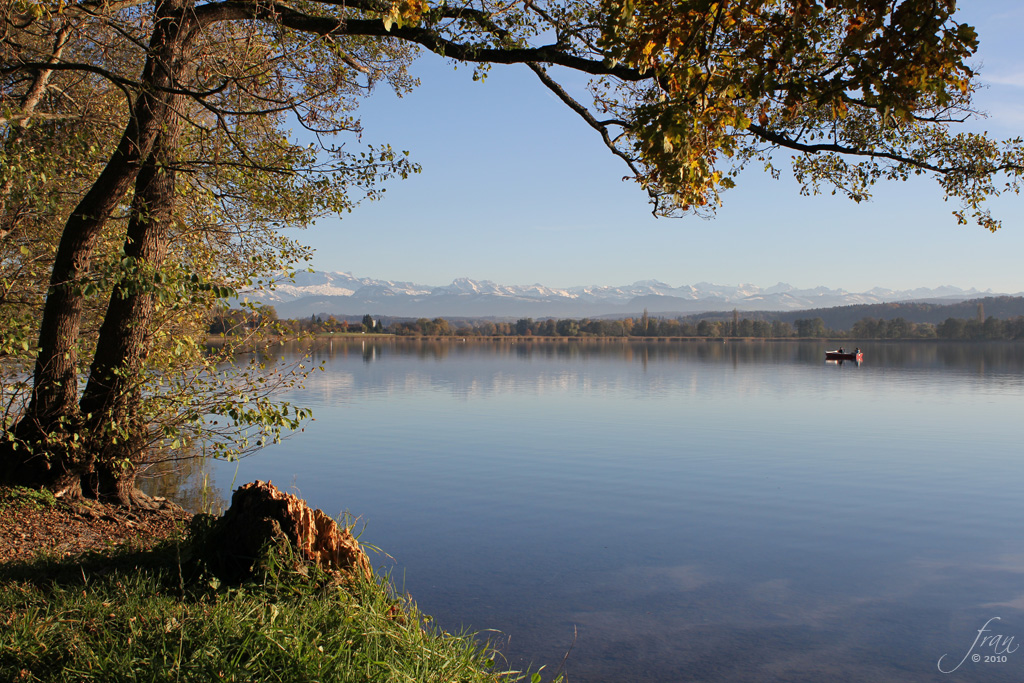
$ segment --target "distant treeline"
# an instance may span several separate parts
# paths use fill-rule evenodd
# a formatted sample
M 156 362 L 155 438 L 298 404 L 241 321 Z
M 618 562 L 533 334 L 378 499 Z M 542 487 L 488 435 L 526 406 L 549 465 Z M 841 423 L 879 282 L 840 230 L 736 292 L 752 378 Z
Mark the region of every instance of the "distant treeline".
M 514 323 L 488 322 L 465 324 L 457 327 L 442 318 L 390 323 L 384 330 L 389 333 L 404 336 L 461 336 L 616 337 L 811 338 L 999 340 L 1024 339 L 1024 315 L 1004 321 L 991 316 L 983 320 L 949 318 L 938 325 L 930 323 L 913 323 L 899 317 L 891 320 L 867 318 L 858 321 L 848 330 L 838 330 L 827 327 L 821 317 L 796 319 L 793 324 L 781 321 L 768 321 L 737 317 L 727 321 L 702 320 L 695 323 L 684 320 L 643 316 L 639 319 L 603 320 L 549 319 L 545 320 L 521 319 Z
M 1024 339 L 1024 316 L 1019 316 L 1006 320 L 1002 320 L 990 315 L 983 320 L 976 319 L 948 318 L 937 325 L 930 323 L 911 323 L 902 318 L 897 318 L 890 320 L 865 318 L 857 322 L 845 336 L 860 339 L 894 339 L 933 338 L 957 340 L 1003 340 Z
M 625 318 L 616 320 L 572 319 L 553 319 L 535 320 L 531 318 L 520 319 L 515 322 L 466 322 L 456 327 L 442 318 L 395 322 L 387 326 L 387 331 L 397 335 L 453 336 L 526 336 L 549 337 L 718 337 L 722 336 L 779 337 L 795 336 L 793 325 L 786 323 L 744 319 L 737 321 L 737 334 L 726 334 L 727 324 L 705 320 L 694 323 L 676 318 L 662 318 L 645 314 L 637 318 Z
M 1014 296 L 997 296 L 980 298 L 952 303 L 942 302 L 899 302 L 864 304 L 789 312 L 774 312 L 765 314 L 769 319 L 793 322 L 798 318 L 810 318 L 821 317 L 828 328 L 838 330 L 851 330 L 855 324 L 866 319 L 885 320 L 903 319 L 912 323 L 931 323 L 937 327 L 950 318 L 968 320 L 977 319 L 980 311 L 984 321 L 989 315 L 1004 321 L 1024 315 L 1024 297 Z M 718 317 L 729 317 L 731 312 L 718 313 Z
M 341 319 L 331 316 L 315 316 L 296 320 L 278 319 L 273 306 L 262 306 L 253 311 L 222 309 L 213 316 L 209 330 L 211 334 L 234 334 L 268 318 L 275 321 L 278 331 L 283 334 L 387 333 L 398 336 L 519 337 L 585 337 L 788 338 L 913 339 L 988 340 L 1024 339 L 1024 315 L 1018 314 L 1006 319 L 984 313 L 986 300 L 972 302 L 973 316 L 966 318 L 948 317 L 940 322 L 913 322 L 902 316 L 889 319 L 865 316 L 844 327 L 829 325 L 824 316 L 799 317 L 792 320 L 768 319 L 772 314 L 757 313 L 752 317 L 743 316 L 737 311 L 696 320 L 691 315 L 672 318 L 649 315 L 646 311 L 638 318 L 606 319 L 539 319 L 525 318 L 512 322 L 484 320 L 449 320 L 442 318 L 407 320 L 388 320 L 367 314 L 361 318 Z
M 382 333 L 386 331 L 383 321 L 368 314 L 363 316 L 361 321 L 339 319 L 334 316 L 314 316 L 302 319 L 279 319 L 273 306 L 260 306 L 253 310 L 244 310 L 223 308 L 213 312 L 208 330 L 209 334 L 222 335 L 234 335 L 249 329 L 255 329 L 268 320 L 274 322 L 274 329 L 280 334 L 289 335 L 335 333 L 341 334 L 350 333 Z

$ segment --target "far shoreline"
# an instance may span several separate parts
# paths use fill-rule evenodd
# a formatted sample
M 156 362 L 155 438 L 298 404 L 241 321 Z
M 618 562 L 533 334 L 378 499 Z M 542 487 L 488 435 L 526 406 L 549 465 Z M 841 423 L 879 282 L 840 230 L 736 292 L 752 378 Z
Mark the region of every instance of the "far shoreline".
M 972 339 L 924 338 L 898 338 L 888 339 L 841 337 L 745 337 L 657 336 L 562 336 L 528 335 L 399 335 L 384 333 L 336 333 L 323 332 L 313 334 L 291 335 L 268 335 L 255 342 L 236 339 L 244 345 L 255 344 L 260 346 L 287 342 L 352 341 L 443 341 L 461 343 L 473 342 L 576 343 L 658 343 L 681 342 L 730 343 L 803 343 L 812 342 L 862 345 L 897 343 L 932 343 L 1011 344 L 1024 342 L 1024 339 Z M 223 345 L 235 338 L 231 335 L 207 335 L 207 345 Z

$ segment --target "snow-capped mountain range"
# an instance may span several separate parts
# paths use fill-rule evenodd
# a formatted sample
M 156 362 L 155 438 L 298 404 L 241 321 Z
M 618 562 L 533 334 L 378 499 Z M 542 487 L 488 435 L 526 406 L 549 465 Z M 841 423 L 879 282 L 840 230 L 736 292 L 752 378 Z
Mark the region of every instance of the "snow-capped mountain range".
M 860 293 L 822 287 L 799 290 L 783 282 L 766 288 L 751 284 L 723 285 L 700 283 L 675 287 L 656 280 L 639 281 L 625 286 L 584 286 L 560 289 L 539 285 L 501 285 L 493 282 L 459 278 L 446 286 L 430 286 L 406 282 L 360 278 L 341 272 L 298 272 L 293 281 L 279 280 L 272 289 L 252 290 L 244 294 L 248 299 L 273 305 L 282 318 L 298 318 L 324 314 L 349 315 L 369 314 L 399 317 L 495 317 L 572 318 L 639 314 L 645 308 L 653 315 L 674 315 L 737 309 L 741 311 L 791 311 L 851 305 L 901 301 L 939 301 L 948 303 L 995 294 L 991 291 L 967 290 L 950 286 L 904 290 L 876 288 Z

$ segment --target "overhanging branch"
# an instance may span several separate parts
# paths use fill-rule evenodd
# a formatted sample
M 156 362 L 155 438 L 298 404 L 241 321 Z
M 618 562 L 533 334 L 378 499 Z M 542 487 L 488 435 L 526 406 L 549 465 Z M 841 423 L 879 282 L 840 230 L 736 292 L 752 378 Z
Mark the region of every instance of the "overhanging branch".
M 442 56 L 463 61 L 501 64 L 544 63 L 562 66 L 593 75 L 613 76 L 624 81 L 648 80 L 651 76 L 621 65 L 612 65 L 603 60 L 585 58 L 567 53 L 557 45 L 530 47 L 487 47 L 451 41 L 433 29 L 415 26 L 398 27 L 394 25 L 388 31 L 382 19 L 342 19 L 337 17 L 312 15 L 279 3 L 262 4 L 248 0 L 226 0 L 197 7 L 194 14 L 202 26 L 223 21 L 246 19 L 277 22 L 294 30 L 323 35 L 344 35 L 400 39 L 416 44 Z
M 863 157 L 875 159 L 883 159 L 942 174 L 952 173 L 962 169 L 951 167 L 942 167 L 921 160 L 890 152 L 862 149 L 833 143 L 813 144 L 802 143 L 783 134 L 768 129 L 756 124 L 750 124 L 747 129 L 761 139 L 784 148 L 811 154 L 822 153 L 836 153 L 846 156 Z

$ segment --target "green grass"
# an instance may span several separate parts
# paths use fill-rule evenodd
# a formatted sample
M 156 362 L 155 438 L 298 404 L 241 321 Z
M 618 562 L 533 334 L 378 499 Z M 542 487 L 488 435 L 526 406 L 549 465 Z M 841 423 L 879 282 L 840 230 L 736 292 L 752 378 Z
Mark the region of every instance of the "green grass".
M 0 681 L 121 681 L 355 682 L 359 681 L 470 682 L 518 680 L 525 675 L 495 669 L 495 651 L 467 635 L 454 636 L 440 631 L 407 600 L 397 599 L 389 582 L 381 579 L 340 584 L 288 561 L 274 563 L 252 582 L 225 587 L 190 561 L 187 541 L 169 542 L 151 551 L 116 551 L 65 561 L 42 558 L 31 563 L 0 566 Z
M 6 487 L 0 487 L 0 512 L 16 511 L 24 508 L 41 509 L 56 506 L 56 499 L 51 491 L 44 489 L 35 489 L 24 487 Z

